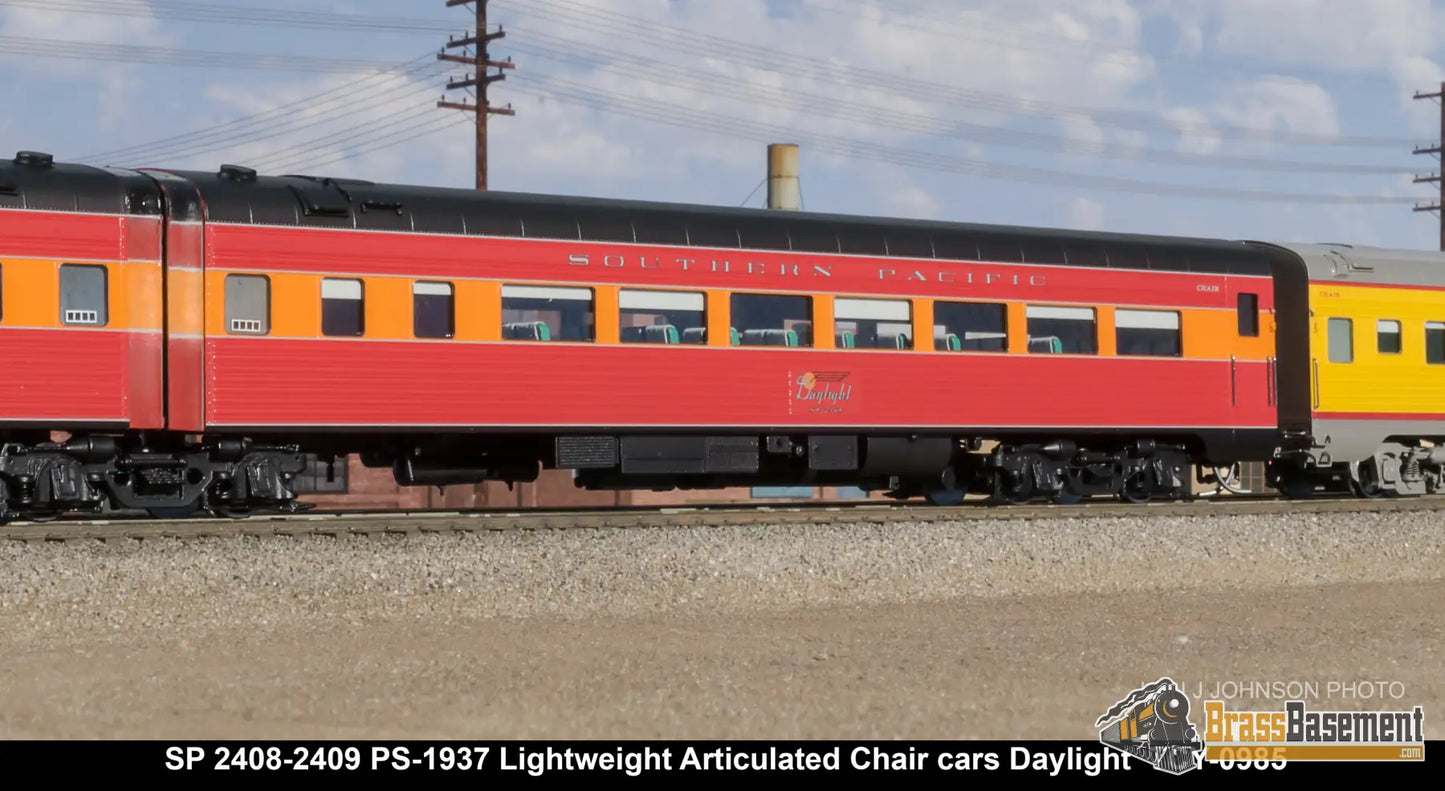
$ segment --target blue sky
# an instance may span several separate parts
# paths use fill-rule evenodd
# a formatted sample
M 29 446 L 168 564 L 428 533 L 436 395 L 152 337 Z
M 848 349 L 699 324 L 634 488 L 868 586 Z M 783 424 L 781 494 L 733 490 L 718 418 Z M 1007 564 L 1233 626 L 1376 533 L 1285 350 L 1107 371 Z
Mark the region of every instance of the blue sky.
M 1437 218 L 1410 208 L 1434 198 L 1436 185 L 1411 183 L 1440 164 L 1411 150 L 1437 141 L 1441 106 L 1411 96 L 1439 89 L 1445 57 L 1445 11 L 1422 0 L 514 0 L 491 0 L 489 17 L 508 31 L 490 52 L 519 66 L 492 89 L 493 104 L 510 104 L 518 115 L 492 117 L 491 189 L 761 206 L 767 142 L 799 143 L 806 210 L 1134 232 L 1438 248 Z M 256 0 L 0 0 L 0 150 L 40 149 L 60 157 L 123 166 L 210 169 L 229 161 L 263 170 L 471 188 L 473 136 L 465 115 L 435 107 L 448 79 L 466 71 L 435 60 L 448 28 L 461 35 L 471 24 L 469 11 L 434 0 Z M 384 32 L 361 30 L 358 15 L 389 16 Z M 252 68 L 265 56 L 290 57 L 280 68 Z M 101 55 L 104 60 L 56 57 L 55 53 Z

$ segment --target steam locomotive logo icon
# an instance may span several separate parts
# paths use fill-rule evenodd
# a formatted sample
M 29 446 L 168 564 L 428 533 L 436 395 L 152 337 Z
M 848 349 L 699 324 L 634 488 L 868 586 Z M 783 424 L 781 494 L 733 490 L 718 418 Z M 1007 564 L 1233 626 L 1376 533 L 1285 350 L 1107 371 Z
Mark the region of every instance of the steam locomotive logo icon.
M 1147 763 L 1169 774 L 1180 775 L 1202 766 L 1205 752 L 1203 743 L 1189 717 L 1190 706 L 1188 698 L 1169 677 L 1135 689 L 1096 721 L 1095 727 L 1103 726 L 1099 733 L 1101 743 Z

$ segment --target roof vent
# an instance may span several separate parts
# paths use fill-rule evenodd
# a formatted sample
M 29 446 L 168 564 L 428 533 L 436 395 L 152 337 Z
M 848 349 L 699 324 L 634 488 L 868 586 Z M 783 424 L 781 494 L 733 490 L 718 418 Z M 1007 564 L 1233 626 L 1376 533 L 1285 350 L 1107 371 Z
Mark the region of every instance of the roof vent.
M 231 165 L 227 164 L 220 167 L 218 173 L 222 177 L 238 183 L 254 182 L 257 177 L 257 172 L 253 169 L 237 165 Z
M 51 154 L 37 151 L 19 151 L 14 159 L 14 163 L 18 165 L 42 168 L 54 166 L 54 159 Z

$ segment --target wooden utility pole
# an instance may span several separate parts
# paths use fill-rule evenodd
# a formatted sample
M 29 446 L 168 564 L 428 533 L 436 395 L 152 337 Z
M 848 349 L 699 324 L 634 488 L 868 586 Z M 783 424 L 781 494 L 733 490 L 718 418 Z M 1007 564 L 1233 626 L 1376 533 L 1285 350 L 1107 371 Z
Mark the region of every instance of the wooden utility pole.
M 498 108 L 490 106 L 487 91 L 491 83 L 505 79 L 500 70 L 514 69 L 515 65 L 510 61 L 492 61 L 487 52 L 488 42 L 506 37 L 500 28 L 494 33 L 487 33 L 486 10 L 487 0 L 446 0 L 446 6 L 451 7 L 475 3 L 476 27 L 474 32 L 460 39 L 452 38 L 443 49 L 474 47 L 474 55 L 452 55 L 443 51 L 438 53 L 438 60 L 467 64 L 475 69 L 463 79 L 448 82 L 447 90 L 476 88 L 476 103 L 447 101 L 445 97 L 437 103 L 439 107 L 476 113 L 476 190 L 487 190 L 487 166 L 488 158 L 487 125 L 489 115 L 494 114 L 512 116 L 516 114 L 510 107 Z M 488 74 L 488 69 L 499 69 L 497 74 Z
M 1435 175 L 1414 177 L 1414 183 L 1438 183 L 1440 190 L 1438 202 L 1417 205 L 1413 211 L 1429 211 L 1439 215 L 1440 229 L 1440 250 L 1445 252 L 1445 209 L 1445 181 L 1439 171 Z M 1445 146 L 1445 82 L 1442 82 L 1439 91 L 1432 93 L 1416 93 L 1413 99 L 1435 99 L 1441 101 L 1440 140 L 1433 146 L 1416 148 L 1414 154 L 1429 154 L 1439 156 Z

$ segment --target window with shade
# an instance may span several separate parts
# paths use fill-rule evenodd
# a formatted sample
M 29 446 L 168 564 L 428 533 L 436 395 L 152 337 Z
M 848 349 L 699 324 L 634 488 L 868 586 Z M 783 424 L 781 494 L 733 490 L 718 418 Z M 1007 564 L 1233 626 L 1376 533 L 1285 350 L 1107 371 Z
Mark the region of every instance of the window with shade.
M 455 333 L 455 298 L 453 284 L 446 282 L 417 281 L 413 285 L 413 310 L 414 336 L 418 338 L 452 338 Z
M 1182 352 L 1181 319 L 1179 312 L 1117 309 L 1115 313 L 1116 341 L 1117 354 L 1127 356 L 1180 356 Z
M 1096 312 L 1093 308 L 1031 305 L 1026 307 L 1028 342 L 1027 351 L 1034 353 L 1097 354 L 1098 350 Z
M 912 339 L 913 333 L 911 303 L 906 300 L 889 300 L 837 298 L 834 303 L 835 329 L 835 344 L 839 348 L 886 349 L 909 349 L 913 347 Z
M 620 340 L 624 343 L 683 344 L 702 344 L 706 342 L 706 305 L 705 294 L 698 292 L 680 292 L 624 289 L 619 292 L 620 324 Z
M 587 288 L 542 286 L 508 285 L 502 287 L 502 335 L 505 340 L 538 341 L 590 342 L 595 340 L 594 296 L 592 290 Z
M 364 310 L 364 289 L 362 281 L 358 279 L 346 279 L 324 278 L 321 284 L 322 314 L 321 318 L 322 334 L 328 336 L 363 336 L 365 331 Z

